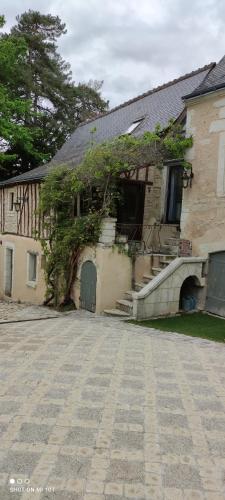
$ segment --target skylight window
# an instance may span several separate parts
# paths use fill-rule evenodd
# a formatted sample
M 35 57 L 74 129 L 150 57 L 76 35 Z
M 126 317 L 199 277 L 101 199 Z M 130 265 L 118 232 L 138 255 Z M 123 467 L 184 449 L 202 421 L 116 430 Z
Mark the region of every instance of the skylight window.
M 143 120 L 143 118 L 141 118 L 139 119 L 134 121 L 124 133 L 124 135 L 131 134 L 139 125 Z

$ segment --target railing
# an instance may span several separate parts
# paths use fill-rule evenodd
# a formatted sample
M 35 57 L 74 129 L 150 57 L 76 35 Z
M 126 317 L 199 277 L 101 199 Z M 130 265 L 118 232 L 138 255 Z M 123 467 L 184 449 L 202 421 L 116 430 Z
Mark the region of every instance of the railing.
M 127 242 L 131 248 L 132 246 L 142 253 L 160 253 L 163 245 L 167 244 L 167 239 L 171 237 L 179 238 L 179 229 L 180 229 L 178 224 L 166 224 L 156 223 L 152 225 L 148 224 L 125 224 L 118 223 L 116 226 L 116 238 L 118 243 L 123 243 Z

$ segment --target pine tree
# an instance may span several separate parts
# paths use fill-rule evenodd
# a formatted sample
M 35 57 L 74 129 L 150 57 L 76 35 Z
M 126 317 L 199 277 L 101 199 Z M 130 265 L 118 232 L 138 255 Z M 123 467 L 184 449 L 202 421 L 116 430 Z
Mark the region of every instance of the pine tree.
M 38 131 L 34 144 L 36 149 L 50 159 L 62 145 L 79 123 L 89 117 L 100 113 L 106 109 L 108 105 L 101 97 L 100 93 L 101 83 L 95 81 L 94 85 L 82 84 L 75 85 L 73 81 L 70 66 L 61 57 L 57 51 L 57 41 L 59 37 L 66 33 L 66 27 L 57 16 L 43 15 L 39 12 L 30 10 L 17 17 L 17 24 L 11 29 L 11 36 L 25 41 L 27 47 L 26 58 L 20 69 L 19 80 L 14 87 L 17 96 L 31 102 L 31 113 L 26 113 L 25 126 L 34 131 Z M 19 159 L 17 163 L 18 171 L 25 171 L 40 164 L 40 160 L 34 155 L 25 154 L 16 147 L 11 148 L 9 153 L 18 155 Z

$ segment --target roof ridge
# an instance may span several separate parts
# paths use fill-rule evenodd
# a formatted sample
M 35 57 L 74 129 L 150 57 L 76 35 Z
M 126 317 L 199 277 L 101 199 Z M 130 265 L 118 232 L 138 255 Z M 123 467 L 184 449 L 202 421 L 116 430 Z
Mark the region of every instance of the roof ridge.
M 190 77 L 195 75 L 208 69 L 212 69 L 216 64 L 216 62 L 212 62 L 208 64 L 189 73 L 187 73 L 177 78 L 156 87 L 137 96 L 136 97 L 124 102 L 108 111 L 101 113 L 100 114 L 88 119 L 85 121 L 79 124 L 77 128 L 84 126 L 98 119 L 108 115 L 119 109 L 123 109 L 122 108 L 147 96 L 157 92 L 175 84 Z

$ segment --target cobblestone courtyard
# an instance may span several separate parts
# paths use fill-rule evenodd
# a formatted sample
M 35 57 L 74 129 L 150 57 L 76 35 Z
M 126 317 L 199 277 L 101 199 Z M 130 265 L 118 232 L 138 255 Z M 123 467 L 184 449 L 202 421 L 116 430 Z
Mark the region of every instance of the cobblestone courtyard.
M 67 317 L 24 323 L 0 325 L 0 500 L 14 499 L 97 500 L 120 500 L 124 499 L 169 500 L 225 500 L 225 345 L 173 334 L 167 334 L 135 326 L 111 319 L 73 313 Z M 13 489 L 25 489 L 22 493 Z

